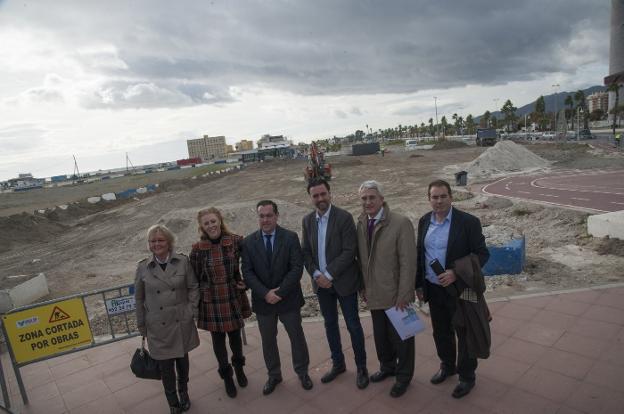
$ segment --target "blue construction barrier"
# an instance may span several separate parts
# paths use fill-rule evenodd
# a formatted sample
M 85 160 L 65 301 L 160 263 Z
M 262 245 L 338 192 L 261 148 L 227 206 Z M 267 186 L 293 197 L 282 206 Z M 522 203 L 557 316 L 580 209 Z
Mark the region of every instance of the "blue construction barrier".
M 121 192 L 115 193 L 117 199 L 123 199 L 132 197 L 136 195 L 137 194 L 136 189 L 128 189 L 126 190 Z
M 520 239 L 515 239 L 502 246 L 489 246 L 490 257 L 483 269 L 483 274 L 486 276 L 491 276 L 503 274 L 518 274 L 522 272 L 526 261 L 526 247 L 525 238 L 524 236 Z

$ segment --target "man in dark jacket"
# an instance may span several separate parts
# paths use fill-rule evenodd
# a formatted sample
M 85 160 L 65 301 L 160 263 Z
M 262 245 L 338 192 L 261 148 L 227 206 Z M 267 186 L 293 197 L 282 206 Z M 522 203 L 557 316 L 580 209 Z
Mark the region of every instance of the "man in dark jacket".
M 309 358 L 308 349 L 302 325 L 300 308 L 305 304 L 300 284 L 303 270 L 303 260 L 301 248 L 297 234 L 277 225 L 279 215 L 277 205 L 271 200 L 262 200 L 257 205 L 257 212 L 260 229 L 245 238 L 242 253 L 242 268 L 244 280 L 252 292 L 252 309 L 256 314 L 262 341 L 263 354 L 269 377 L 263 389 L 265 395 L 272 393 L 277 385 L 282 381 L 281 367 L 277 341 L 277 323 L 278 319 L 282 322 L 290 339 L 293 365 L 304 389 L 308 390 L 312 388 L 313 384 L 308 374 Z
M 476 357 L 469 355 L 467 343 L 465 326 L 453 326 L 452 321 L 458 305 L 458 279 L 454 270 L 456 261 L 472 253 L 477 256 L 481 267 L 485 265 L 489 257 L 479 218 L 452 207 L 452 194 L 450 186 L 446 181 L 436 180 L 429 184 L 428 195 L 432 211 L 421 217 L 418 227 L 417 248 L 418 263 L 417 267 L 416 290 L 418 299 L 428 301 L 433 329 L 433 335 L 438 355 L 441 361 L 440 369 L 431 379 L 432 384 L 439 384 L 449 376 L 459 373 L 459 383 L 451 394 L 456 398 L 460 398 L 468 394 L 475 385 L 475 372 L 477 365 Z M 441 266 L 442 273 L 437 275 L 432 262 L 437 260 Z M 457 346 L 455 336 L 457 334 Z
M 356 259 L 357 241 L 356 230 L 352 214 L 332 204 L 329 184 L 323 178 L 309 181 L 307 189 L 315 210 L 304 217 L 302 221 L 302 231 L 304 262 L 306 269 L 311 276 L 313 289 L 317 295 L 320 308 L 323 317 L 333 365 L 330 371 L 321 378 L 321 382 L 329 383 L 346 370 L 339 329 L 337 304 L 339 303 L 350 335 L 357 369 L 356 384 L 359 389 L 367 388 L 369 381 L 366 363 L 365 338 L 359 317 L 358 292 L 361 286 L 361 277 Z

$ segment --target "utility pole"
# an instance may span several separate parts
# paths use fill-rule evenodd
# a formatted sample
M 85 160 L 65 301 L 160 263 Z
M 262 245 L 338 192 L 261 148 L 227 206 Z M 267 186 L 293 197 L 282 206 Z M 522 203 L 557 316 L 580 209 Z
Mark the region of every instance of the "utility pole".
M 554 126 L 553 131 L 556 137 L 557 127 L 557 94 L 558 88 L 561 86 L 558 84 L 553 84 L 552 87 L 555 88 L 554 101 Z
M 488 125 L 488 127 L 491 126 L 491 121 L 491 117 L 494 116 L 494 112 L 496 112 L 497 111 L 496 106 L 497 108 L 497 104 L 500 99 L 501 98 L 495 98 L 493 99 L 495 107 L 494 110 L 491 115 L 490 120 L 487 121 L 490 123 L 490 125 Z
M 133 172 L 135 169 L 132 163 L 129 158 L 127 151 L 126 154 L 126 171 L 129 171 L 129 166 L 132 167 Z
M 580 140 L 580 123 L 581 119 L 580 116 L 582 112 L 582 108 L 579 104 L 577 111 L 577 142 L 581 141 Z
M 436 139 L 437 139 L 438 120 L 437 107 L 437 97 L 434 96 L 435 114 L 436 119 L 436 123 L 434 131 L 435 131 Z

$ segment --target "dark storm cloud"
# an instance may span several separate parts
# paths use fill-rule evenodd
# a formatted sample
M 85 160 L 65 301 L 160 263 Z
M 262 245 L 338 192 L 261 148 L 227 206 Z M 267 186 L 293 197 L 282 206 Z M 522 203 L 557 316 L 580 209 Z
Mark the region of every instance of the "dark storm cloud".
M 209 91 L 225 91 L 230 86 L 259 84 L 303 94 L 327 94 L 404 93 L 433 88 L 447 88 L 469 84 L 496 84 L 534 79 L 556 72 L 575 73 L 578 63 L 607 62 L 608 51 L 609 2 L 590 0 L 528 0 L 519 2 L 495 0 L 455 1 L 378 1 L 366 0 L 332 1 L 326 0 L 312 1 L 292 1 L 182 2 L 174 7 L 170 1 L 75 3 L 70 7 L 56 6 L 52 9 L 20 11 L 25 21 L 47 28 L 76 44 L 111 43 L 118 49 L 117 57 L 125 64 L 99 65 L 89 56 L 89 68 L 109 77 L 111 82 L 121 81 L 144 86 L 134 93 L 123 90 L 110 92 L 113 99 L 104 106 L 173 106 L 202 104 L 227 101 L 227 94 L 211 92 L 207 95 L 195 90 L 189 92 L 184 85 L 197 84 Z M 575 41 L 580 36 L 586 40 L 580 49 Z M 216 96 L 216 101 L 204 100 L 202 96 Z

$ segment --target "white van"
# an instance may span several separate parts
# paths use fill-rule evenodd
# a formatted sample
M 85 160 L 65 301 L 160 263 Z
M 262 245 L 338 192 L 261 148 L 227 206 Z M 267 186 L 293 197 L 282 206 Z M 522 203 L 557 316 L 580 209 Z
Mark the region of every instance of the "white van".
M 405 150 L 407 151 L 416 149 L 418 140 L 414 139 L 407 139 L 405 142 Z

